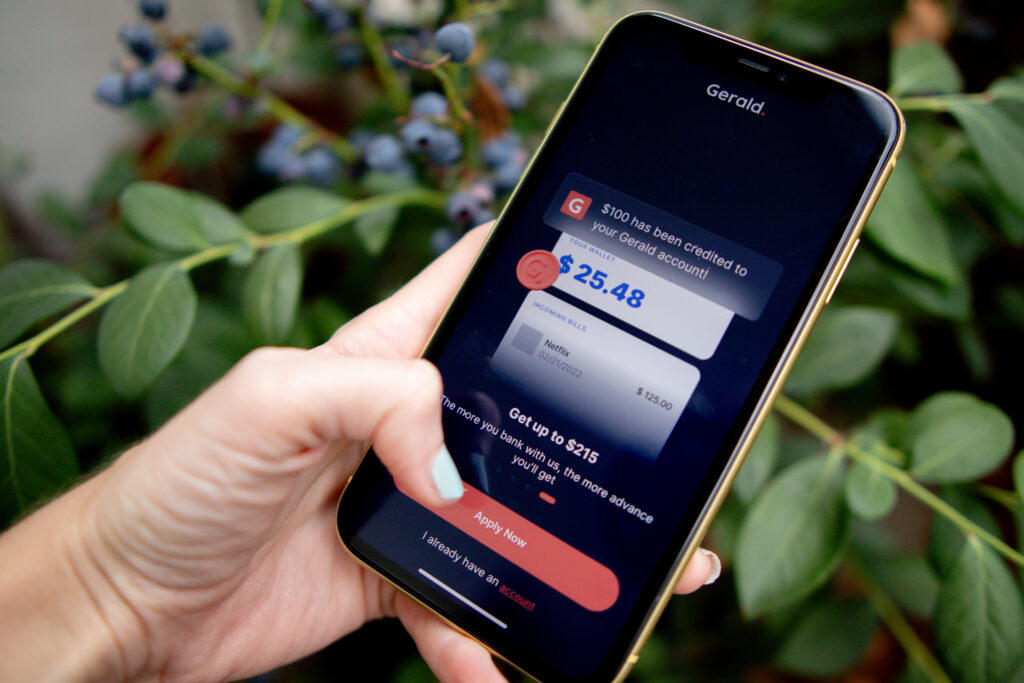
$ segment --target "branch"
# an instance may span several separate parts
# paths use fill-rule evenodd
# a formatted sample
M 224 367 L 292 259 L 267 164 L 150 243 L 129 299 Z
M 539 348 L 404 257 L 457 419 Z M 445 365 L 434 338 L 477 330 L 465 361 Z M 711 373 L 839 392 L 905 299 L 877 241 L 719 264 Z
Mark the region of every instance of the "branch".
M 284 100 L 270 92 L 242 78 L 233 72 L 207 57 L 191 53 L 181 55 L 191 67 L 217 85 L 234 94 L 249 99 L 261 99 L 267 103 L 270 114 L 279 121 L 310 131 L 329 144 L 339 157 L 348 162 L 352 162 L 358 159 L 360 155 L 357 149 L 343 137 L 325 128 L 293 107 Z
M 447 198 L 443 193 L 427 190 L 408 190 L 379 196 L 351 203 L 331 216 L 282 232 L 271 234 L 251 234 L 240 240 L 230 243 L 211 246 L 176 260 L 178 267 L 187 272 L 199 266 L 228 257 L 243 244 L 247 244 L 257 251 L 282 243 L 300 244 L 345 225 L 363 215 L 385 208 L 395 208 L 412 205 L 443 209 Z M 91 299 L 27 340 L 0 352 L 0 362 L 16 354 L 23 354 L 26 359 L 34 354 L 42 345 L 87 316 L 100 309 L 128 289 L 130 278 L 102 288 L 96 289 Z
M 394 109 L 399 112 L 405 112 L 408 106 L 408 94 L 399 81 L 398 76 L 390 60 L 385 42 L 374 24 L 366 18 L 364 13 L 360 11 L 358 20 L 360 35 L 386 93 L 387 93 Z
M 977 103 L 989 103 L 993 101 L 993 97 L 985 93 L 977 93 L 973 94 L 953 94 L 934 96 L 923 96 L 901 97 L 895 100 L 902 111 L 920 111 L 945 112 L 949 110 L 952 103 L 962 102 Z
M 284 4 L 284 0 L 269 0 L 263 24 L 256 48 L 257 52 L 268 52 L 270 43 Z
M 879 584 L 855 561 L 851 561 L 858 581 L 862 586 L 869 601 L 900 645 L 931 683 L 951 683 L 951 680 L 939 663 L 932 652 L 918 636 L 895 603 Z
M 907 492 L 955 525 L 967 536 L 974 536 L 987 543 L 1005 557 L 1020 566 L 1024 566 L 1024 557 L 999 538 L 976 524 L 917 481 L 906 471 L 895 466 L 873 453 L 867 451 L 847 439 L 839 432 L 812 413 L 784 395 L 778 395 L 774 409 L 827 444 L 840 447 L 845 454 L 855 460 L 863 463 L 892 480 Z

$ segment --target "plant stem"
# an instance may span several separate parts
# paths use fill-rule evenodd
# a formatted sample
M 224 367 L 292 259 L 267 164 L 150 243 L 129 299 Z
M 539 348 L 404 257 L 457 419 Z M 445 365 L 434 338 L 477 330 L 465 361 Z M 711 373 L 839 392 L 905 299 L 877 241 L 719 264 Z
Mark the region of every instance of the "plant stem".
M 784 395 L 778 395 L 774 409 L 827 444 L 841 447 L 846 455 L 865 464 L 886 476 L 910 494 L 955 525 L 967 536 L 974 536 L 985 542 L 1014 563 L 1024 567 L 1024 556 L 997 537 L 973 522 L 917 481 L 906 471 L 861 448 L 815 415 Z
M 178 260 L 178 266 L 182 271 L 187 272 L 201 265 L 226 257 L 238 249 L 243 242 L 248 242 L 254 246 L 253 242 L 261 236 L 255 235 L 245 239 L 230 243 L 220 245 L 212 246 Z
M 260 52 L 267 52 L 270 46 L 270 42 L 277 24 L 284 4 L 284 0 L 269 0 L 260 35 L 258 41 L 256 50 Z
M 895 603 L 879 584 L 855 561 L 851 561 L 858 581 L 862 586 L 869 601 L 900 645 L 925 676 L 933 683 L 951 683 L 951 680 L 933 654 L 913 629 Z
M 122 293 L 128 287 L 128 280 L 123 280 L 95 291 L 93 298 L 32 337 L 0 353 L 0 361 L 17 354 L 23 353 L 26 359 L 32 355 L 45 343 L 104 305 Z
M 464 104 L 449 74 L 446 70 L 446 64 L 441 64 L 431 69 L 431 72 L 437 77 L 452 108 L 452 114 L 460 121 L 467 122 L 472 120 L 472 115 Z
M 399 81 L 398 76 L 394 68 L 385 43 L 376 26 L 365 17 L 364 13 L 359 13 L 360 35 L 377 73 L 394 109 L 400 113 L 404 113 L 408 106 L 408 96 L 405 89 Z
M 960 102 L 983 103 L 990 103 L 993 98 L 984 92 L 975 94 L 953 94 L 938 96 L 922 96 L 897 98 L 897 104 L 903 111 L 920 111 L 945 112 L 949 110 L 952 103 Z
M 335 214 L 292 230 L 263 236 L 263 246 L 268 247 L 284 243 L 300 244 L 312 238 L 327 232 L 358 217 L 381 209 L 413 204 L 441 209 L 445 206 L 446 196 L 442 193 L 429 190 L 409 190 L 390 194 L 381 195 L 350 204 Z
M 455 15 L 459 21 L 464 21 L 479 16 L 485 16 L 518 7 L 518 3 L 513 0 L 486 0 L 470 3 L 463 2 L 457 4 L 462 5 L 456 11 Z
M 1012 491 L 1007 490 L 986 484 L 980 483 L 973 487 L 977 493 L 995 502 L 1012 511 L 1019 509 L 1021 505 L 1017 495 Z
M 334 151 L 345 161 L 352 162 L 359 158 L 359 151 L 344 138 L 325 128 L 297 110 L 284 100 L 252 83 L 245 80 L 216 62 L 201 55 L 187 54 L 182 57 L 198 72 L 219 86 L 232 93 L 248 99 L 260 98 L 267 103 L 270 115 L 279 121 L 313 132 L 320 138 L 328 142 Z
M 258 251 L 282 243 L 300 244 L 339 227 L 365 214 L 387 208 L 416 205 L 439 209 L 445 207 L 446 194 L 429 190 L 408 190 L 378 196 L 350 203 L 331 216 L 282 232 L 271 234 L 252 234 L 239 241 L 211 246 L 179 259 L 176 263 L 183 271 L 189 271 L 197 267 L 229 256 L 245 243 Z M 27 340 L 0 352 L 0 362 L 16 354 L 23 354 L 26 359 L 31 356 L 45 343 L 95 311 L 101 308 L 129 288 L 130 278 L 102 288 L 95 289 L 91 299 Z

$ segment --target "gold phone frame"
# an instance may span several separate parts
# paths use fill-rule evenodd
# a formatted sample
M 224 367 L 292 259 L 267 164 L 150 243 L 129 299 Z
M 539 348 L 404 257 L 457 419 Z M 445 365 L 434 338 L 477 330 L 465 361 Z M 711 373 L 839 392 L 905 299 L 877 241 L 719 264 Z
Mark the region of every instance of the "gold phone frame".
M 569 94 L 562 102 L 520 177 L 526 178 L 569 101 L 574 97 L 606 40 L 619 24 L 634 16 L 643 15 L 659 16 L 800 67 L 849 86 L 878 96 L 890 104 L 896 115 L 896 140 L 884 165 L 876 169 L 867 192 L 862 195 L 851 219 L 853 223 L 842 246 L 835 254 L 825 276 L 812 296 L 810 308 L 798 323 L 793 337 L 785 350 L 747 426 L 697 519 L 692 531 L 664 585 L 660 594 L 645 618 L 630 649 L 612 683 L 620 683 L 627 677 L 673 594 L 673 589 L 708 530 L 787 378 L 814 325 L 838 284 L 858 244 L 863 228 L 895 165 L 904 144 L 906 127 L 902 113 L 889 95 L 871 86 L 763 46 L 664 12 L 640 11 L 625 15 L 608 29 L 595 49 Z M 339 541 L 358 563 L 382 578 L 403 594 L 438 617 L 452 628 L 478 643 L 489 652 L 531 679 L 537 680 L 530 674 L 360 559 L 344 542 L 336 525 Z M 516 200 L 522 183 L 520 179 L 496 220 L 452 299 L 437 323 L 420 355 L 426 350 L 465 284 L 466 280 L 487 248 L 508 207 Z M 338 499 L 338 507 L 355 469 Z M 369 445 L 359 462 L 369 453 Z

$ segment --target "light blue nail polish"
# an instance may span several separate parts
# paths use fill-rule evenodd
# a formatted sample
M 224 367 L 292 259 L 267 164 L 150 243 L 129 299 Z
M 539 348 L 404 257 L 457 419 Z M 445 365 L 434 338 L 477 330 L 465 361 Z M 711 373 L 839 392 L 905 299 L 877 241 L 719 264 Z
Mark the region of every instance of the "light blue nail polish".
M 431 473 L 434 484 L 440 496 L 447 500 L 456 500 L 462 497 L 464 492 L 464 486 L 455 464 L 446 446 L 442 445 L 434 457 L 431 466 Z

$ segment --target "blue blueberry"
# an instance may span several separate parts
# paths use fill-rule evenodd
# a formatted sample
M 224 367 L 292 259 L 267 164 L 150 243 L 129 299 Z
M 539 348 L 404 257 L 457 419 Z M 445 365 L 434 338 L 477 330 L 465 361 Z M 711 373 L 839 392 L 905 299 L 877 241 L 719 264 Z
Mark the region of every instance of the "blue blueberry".
M 465 62 L 472 53 L 475 43 L 473 30 L 466 24 L 459 22 L 446 24 L 439 29 L 435 35 L 435 41 L 438 49 L 443 53 L 449 54 L 452 61 L 457 62 Z
M 316 185 L 324 187 L 329 187 L 337 181 L 341 168 L 341 162 L 334 153 L 323 147 L 314 147 L 308 151 L 301 157 L 304 165 L 304 174 L 307 180 Z
M 177 58 L 165 56 L 156 62 L 153 68 L 153 72 L 159 82 L 162 84 L 173 87 L 185 76 L 186 70 L 185 64 Z
M 435 255 L 439 255 L 445 252 L 457 242 L 459 238 L 458 232 L 449 227 L 443 227 L 437 229 L 430 235 L 429 242 L 431 250 Z
M 123 27 L 118 33 L 118 37 L 128 48 L 132 53 L 145 63 L 151 62 L 159 51 L 157 37 L 151 28 L 143 23 L 135 23 Z
M 509 80 L 509 69 L 506 63 L 502 60 L 493 57 L 485 60 L 479 67 L 479 73 L 499 89 L 504 89 Z
M 513 85 L 510 85 L 503 89 L 502 94 L 507 108 L 513 112 L 522 111 L 527 106 L 527 97 L 526 93 L 523 89 Z
M 270 144 L 278 145 L 284 148 L 289 149 L 301 139 L 305 133 L 302 128 L 289 124 L 281 124 L 275 128 L 270 139 Z
M 422 153 L 430 151 L 434 145 L 434 141 L 438 133 L 438 127 L 429 121 L 421 119 L 414 119 L 402 127 L 400 131 L 401 138 L 407 150 L 414 153 Z
M 447 99 L 444 95 L 432 91 L 428 91 L 420 94 L 412 100 L 410 110 L 411 116 L 422 117 L 438 117 L 447 115 L 449 103 Z
M 352 20 L 350 14 L 344 10 L 336 7 L 331 9 L 322 20 L 324 28 L 327 34 L 333 36 L 344 31 L 352 26 Z
M 480 199 L 483 205 L 492 205 L 497 197 L 492 183 L 483 178 L 470 185 L 467 191 Z
M 375 136 L 374 132 L 366 128 L 356 128 L 351 131 L 348 136 L 349 141 L 360 153 L 365 155 L 366 149 Z
M 289 151 L 284 155 L 281 166 L 278 170 L 278 175 L 281 180 L 285 182 L 296 182 L 305 179 L 306 168 L 301 157 L 294 153 Z
M 152 94 L 156 85 L 156 79 L 152 73 L 145 69 L 139 68 L 128 74 L 126 78 L 126 90 L 130 98 L 135 99 L 148 99 Z
M 156 21 L 160 21 L 164 19 L 167 13 L 167 5 L 166 0 L 138 0 L 137 6 L 140 13 L 143 17 Z
M 337 45 L 334 51 L 335 61 L 338 66 L 342 68 L 353 68 L 358 66 L 366 61 L 366 55 L 364 49 L 358 42 L 350 41 L 346 41 Z
M 444 128 L 438 128 L 427 150 L 428 154 L 433 162 L 446 165 L 451 164 L 459 160 L 462 155 L 462 147 L 461 142 L 457 134 L 450 129 Z
M 232 44 L 232 40 L 224 28 L 219 24 L 207 24 L 201 28 L 195 44 L 195 49 L 204 56 L 211 57 L 221 53 L 229 49 Z
M 453 225 L 463 230 L 473 227 L 493 218 L 493 213 L 486 208 L 480 198 L 471 192 L 462 191 L 453 193 L 449 198 L 446 204 L 445 211 L 446 216 Z
M 127 91 L 125 75 L 118 73 L 108 73 L 101 78 L 94 91 L 95 97 L 106 104 L 116 107 L 123 107 L 128 103 L 129 99 Z
M 172 86 L 175 92 L 179 94 L 186 94 L 194 90 L 198 83 L 198 73 L 191 67 L 186 65 L 183 74 L 179 80 Z
M 494 180 L 496 189 L 500 192 L 508 192 L 515 188 L 524 170 L 524 165 L 514 160 L 510 161 L 498 167 L 494 172 Z
M 237 121 L 242 119 L 252 108 L 253 100 L 236 95 L 230 95 L 224 102 L 221 108 L 221 114 L 227 121 Z
M 398 139 L 391 135 L 378 135 L 367 145 L 365 156 L 366 165 L 373 170 L 384 172 L 395 172 L 402 166 L 403 156 L 402 147 Z
M 304 0 L 304 5 L 309 12 L 320 21 L 324 21 L 327 16 L 337 7 L 332 0 Z
M 511 131 L 507 131 L 491 139 L 484 143 L 481 148 L 481 158 L 488 167 L 493 169 L 508 163 L 513 157 L 515 152 L 521 145 L 521 141 L 518 135 Z
M 262 173 L 273 176 L 277 176 L 284 165 L 291 151 L 286 147 L 268 142 L 259 150 L 256 161 L 257 167 Z

